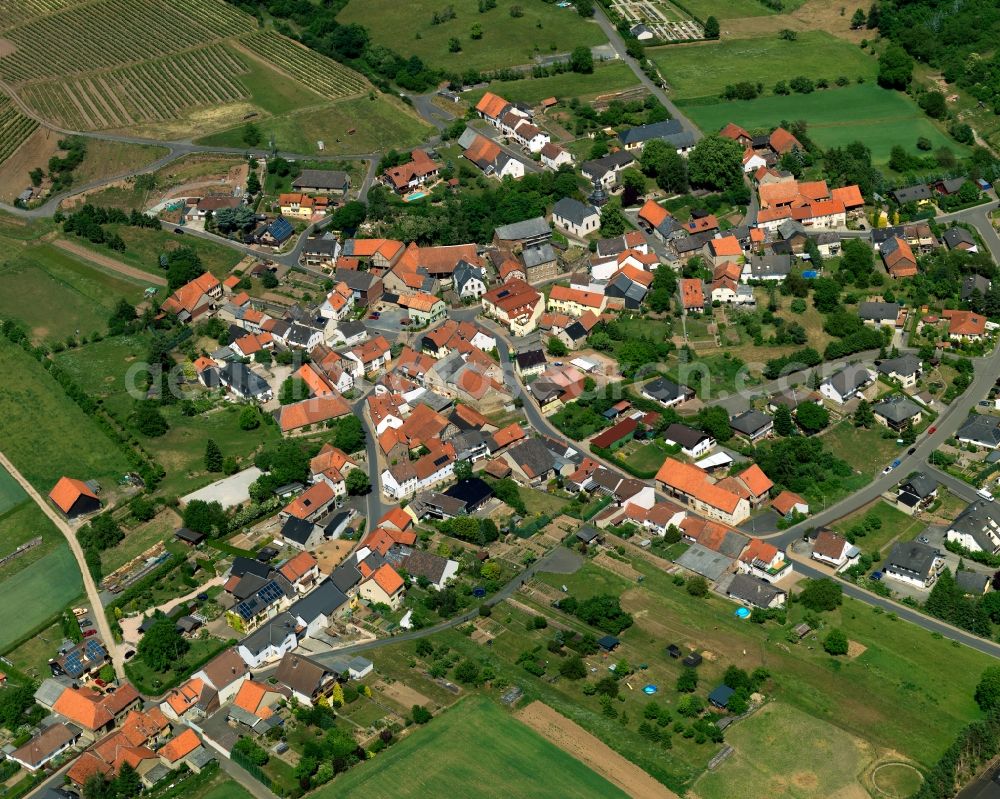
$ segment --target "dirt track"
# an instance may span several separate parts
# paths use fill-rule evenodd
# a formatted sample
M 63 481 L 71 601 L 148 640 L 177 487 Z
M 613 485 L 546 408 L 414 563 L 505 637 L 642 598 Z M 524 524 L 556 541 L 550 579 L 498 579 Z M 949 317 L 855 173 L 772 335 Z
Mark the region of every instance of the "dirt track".
M 90 262 L 123 275 L 145 283 L 160 286 L 166 286 L 168 282 L 165 278 L 128 265 L 111 257 L 96 253 L 81 245 L 74 242 L 62 239 L 55 239 L 51 242 L 57 247 Z
M 635 799 L 678 799 L 677 795 L 658 782 L 637 766 L 626 759 L 571 720 L 539 701 L 535 701 L 517 713 L 516 717 L 561 749 L 582 762 Z

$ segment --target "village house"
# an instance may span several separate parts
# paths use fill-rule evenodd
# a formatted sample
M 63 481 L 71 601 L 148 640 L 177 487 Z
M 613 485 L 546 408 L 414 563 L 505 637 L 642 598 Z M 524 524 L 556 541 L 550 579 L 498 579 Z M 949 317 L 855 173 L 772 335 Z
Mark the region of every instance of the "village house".
M 843 404 L 858 394 L 875 380 L 875 374 L 863 365 L 848 365 L 821 383 L 819 390 L 821 394 L 839 404 Z
M 660 468 L 656 476 L 656 483 L 666 494 L 683 502 L 697 512 L 709 518 L 717 520 L 729 525 L 738 525 L 750 517 L 750 504 L 749 500 L 714 484 L 707 474 L 699 468 L 668 457 Z
M 856 562 L 860 555 L 860 550 L 848 541 L 844 537 L 829 529 L 823 529 L 816 535 L 811 554 L 811 558 L 831 567 L 838 571 L 848 568 Z
M 435 161 L 422 149 L 415 149 L 410 152 L 411 160 L 403 164 L 388 168 L 383 173 L 383 182 L 398 194 L 406 194 L 435 181 L 439 175 L 442 164 Z
M 880 248 L 880 253 L 887 272 L 894 279 L 916 276 L 918 271 L 916 259 L 910 246 L 905 240 L 897 236 L 885 241 Z
M 966 310 L 944 310 L 941 315 L 948 321 L 948 336 L 953 341 L 979 341 L 985 336 L 988 328 L 987 319 L 982 315 Z
M 597 231 L 600 225 L 600 212 L 597 207 L 583 203 L 570 197 L 564 197 L 557 201 L 553 207 L 552 218 L 554 224 L 569 234 L 578 238 L 582 238 Z
M 581 167 L 581 171 L 584 177 L 592 182 L 595 187 L 599 187 L 610 193 L 617 185 L 620 173 L 625 169 L 633 166 L 636 162 L 633 155 L 623 150 L 605 156 L 600 158 L 584 162 Z
M 459 144 L 463 149 L 463 157 L 477 166 L 487 177 L 521 179 L 526 171 L 525 163 L 511 155 L 495 142 L 482 135 L 476 133 L 469 128 L 459 140 Z
M 545 167 L 557 172 L 564 165 L 572 165 L 574 161 L 572 154 L 560 146 L 551 142 L 547 142 L 542 148 L 540 152 L 541 162 Z
M 915 541 L 902 541 L 894 544 L 882 567 L 883 575 L 918 588 L 929 588 L 936 580 L 944 566 L 944 560 L 939 550 L 932 546 Z
M 515 278 L 483 294 L 481 300 L 484 313 L 509 328 L 514 336 L 519 337 L 527 335 L 534 331 L 545 306 L 544 297 L 526 282 Z
M 683 127 L 682 123 L 676 119 L 671 119 L 627 129 L 618 134 L 618 138 L 625 150 L 631 152 L 641 152 L 647 141 L 662 141 L 673 147 L 678 154 L 687 155 L 696 143 L 694 135 Z
M 1000 507 L 994 502 L 978 499 L 966 507 L 949 525 L 946 532 L 946 540 L 957 544 L 972 552 L 983 552 L 989 555 L 1000 554 Z
M 303 192 L 332 194 L 344 196 L 350 188 L 351 182 L 349 174 L 343 171 L 337 170 L 303 169 L 299 175 L 293 181 L 291 185 L 293 189 Z

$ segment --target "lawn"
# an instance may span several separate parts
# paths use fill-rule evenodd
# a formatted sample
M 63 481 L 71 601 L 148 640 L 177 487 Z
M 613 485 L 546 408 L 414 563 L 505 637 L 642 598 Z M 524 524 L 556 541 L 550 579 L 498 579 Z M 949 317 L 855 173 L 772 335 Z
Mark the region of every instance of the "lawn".
M 41 559 L 0 582 L 0 588 L 6 600 L 0 607 L 0 651 L 3 651 L 20 638 L 47 622 L 60 612 L 72 601 L 83 593 L 82 580 L 74 558 L 67 544 L 61 544 Z
M 251 799 L 251 794 L 234 780 L 227 776 L 221 775 L 222 779 L 214 781 L 204 788 L 185 795 L 187 799 Z
M 418 728 L 372 762 L 359 765 L 319 790 L 317 799 L 330 799 L 336 796 L 393 796 L 402 799 L 431 796 L 470 796 L 503 799 L 510 796 L 557 797 L 625 797 L 624 793 L 580 762 L 504 712 L 492 701 L 481 698 L 469 698 L 433 720 L 423 729 Z M 414 758 L 420 759 L 416 769 Z
M 281 437 L 276 425 L 264 425 L 253 431 L 241 430 L 238 422 L 240 406 L 226 403 L 222 408 L 192 417 L 184 417 L 176 406 L 164 408 L 163 412 L 170 426 L 166 434 L 156 439 L 138 435 L 142 444 L 166 470 L 167 475 L 157 490 L 165 496 L 183 495 L 217 479 L 220 475 L 206 472 L 204 466 L 206 441 L 211 438 L 218 444 L 224 456 L 235 456 L 238 460 L 248 458 L 260 445 L 272 443 Z
M 782 120 L 799 119 L 807 121 L 809 136 L 822 148 L 842 146 L 860 139 L 871 149 L 874 162 L 881 164 L 887 163 L 892 146 L 899 144 L 912 154 L 919 154 L 915 144 L 919 136 L 928 138 L 935 149 L 946 145 L 961 155 L 965 155 L 965 148 L 957 144 L 936 127 L 906 95 L 880 88 L 872 81 L 863 84 L 815 92 L 807 95 L 765 96 L 749 101 L 734 101 L 691 105 L 684 110 L 705 132 L 715 132 L 731 121 L 750 129 L 777 126 Z
M 361 23 L 368 29 L 374 42 L 390 47 L 405 58 L 417 56 L 433 66 L 458 73 L 468 70 L 490 70 L 532 63 L 536 55 L 544 56 L 571 51 L 574 47 L 604 44 L 607 40 L 596 23 L 584 20 L 571 8 L 559 8 L 553 4 L 504 2 L 483 13 L 479 13 L 477 0 L 459 0 L 446 4 L 431 0 L 416 0 L 403 4 L 385 0 L 351 0 L 337 18 L 342 23 Z M 433 17 L 446 7 L 454 9 L 454 18 L 433 25 Z M 454 37 L 460 40 L 461 52 L 449 53 L 449 40 Z M 470 32 L 474 25 L 480 25 L 484 33 L 480 40 L 472 40 Z M 510 15 L 510 8 L 520 4 L 522 16 L 515 18 Z
M 323 104 L 328 102 L 327 98 L 298 81 L 289 79 L 287 75 L 272 68 L 247 48 L 241 48 L 237 51 L 248 71 L 240 75 L 239 80 L 251 92 L 251 102 L 267 114 L 280 115 L 299 109 Z
M 376 92 L 363 97 L 344 100 L 320 108 L 263 120 L 258 123 L 264 139 L 269 141 L 273 135 L 276 148 L 284 150 L 319 155 L 363 154 L 390 149 L 407 149 L 419 145 L 431 134 L 433 129 L 425 123 L 406 105 L 396 98 Z M 199 139 L 198 143 L 210 146 L 242 146 L 243 125 Z M 322 152 L 317 144 L 320 140 L 325 144 Z
M 856 46 L 822 31 L 799 31 L 796 41 L 786 41 L 774 35 L 749 39 L 734 39 L 689 46 L 670 46 L 646 51 L 664 75 L 675 97 L 684 100 L 719 96 L 726 85 L 744 81 L 763 83 L 768 93 L 776 81 L 802 75 L 813 80 L 824 78 L 832 82 L 842 75 L 853 81 L 859 77 L 873 82 L 878 68 L 875 58 L 866 54 Z M 796 95 L 784 98 L 797 108 L 804 96 Z M 732 116 L 741 104 L 732 103 L 728 105 Z M 840 111 L 844 106 L 835 102 L 830 110 Z M 802 119 L 802 114 L 796 112 L 791 118 Z M 735 116 L 731 120 L 747 125 Z M 723 125 L 710 128 L 716 130 Z
M 627 463 L 635 470 L 649 472 L 658 470 L 663 463 L 668 454 L 668 448 L 662 440 L 653 439 L 645 442 L 637 442 L 626 445 L 629 449 L 629 453 L 626 457 L 619 453 L 623 461 Z
M 101 400 L 105 408 L 124 421 L 133 408 L 133 399 L 128 393 L 130 368 L 143 362 L 148 354 L 150 337 L 143 333 L 109 337 L 77 348 L 64 351 L 53 356 L 57 364 L 72 376 L 75 383 L 96 400 Z M 136 376 L 139 380 L 145 373 Z
M 14 649 L 4 653 L 5 657 L 18 669 L 34 678 L 40 678 L 49 675 L 48 662 L 63 639 L 62 624 L 58 619 L 56 622 L 43 630 Z
M 592 73 L 586 74 L 568 72 L 544 78 L 528 78 L 512 81 L 493 81 L 488 87 L 467 92 L 462 97 L 474 105 L 488 91 L 499 94 L 509 101 L 535 105 L 545 98 L 552 97 L 562 100 L 575 97 L 586 99 L 635 87 L 638 85 L 634 73 L 623 63 L 617 61 L 603 65 L 598 65 Z
M 86 139 L 86 154 L 84 160 L 74 172 L 73 176 L 75 184 L 84 184 L 94 181 L 134 172 L 167 154 L 167 149 L 159 146 L 133 144 L 92 139 Z
M 212 241 L 191 236 L 179 236 L 167 230 L 161 229 L 136 228 L 123 225 L 105 225 L 106 230 L 119 234 L 126 243 L 126 250 L 122 253 L 112 253 L 105 247 L 91 244 L 84 239 L 72 239 L 76 242 L 103 255 L 108 255 L 127 264 L 154 274 L 165 275 L 159 266 L 159 255 L 183 246 L 194 249 L 200 257 L 205 269 L 220 278 L 227 275 L 232 268 L 243 257 L 240 251 Z
M 523 486 L 518 486 L 519 495 L 526 507 L 529 515 L 544 514 L 555 517 L 567 503 L 567 499 L 554 496 L 542 490 L 533 489 Z
M 771 15 L 775 13 L 758 0 L 684 0 L 684 7 L 701 20 L 705 20 L 709 16 L 714 16 L 720 20 L 758 16 Z
M 173 663 L 172 668 L 164 672 L 157 672 L 148 667 L 141 657 L 137 657 L 126 663 L 126 674 L 140 692 L 148 694 L 160 694 L 175 686 L 187 677 L 191 670 L 188 664 L 204 662 L 225 647 L 225 642 L 217 638 L 209 637 L 203 639 L 197 638 L 190 640 L 190 649 L 180 660 Z
M 774 703 L 728 729 L 725 737 L 735 751 L 718 769 L 704 774 L 695 784 L 695 792 L 703 799 L 729 799 L 733 794 L 733 785 L 740 785 L 740 799 L 770 799 L 777 796 L 798 799 L 836 796 L 843 790 L 845 796 L 862 793 L 857 777 L 873 758 L 870 745 L 833 725 L 819 720 L 785 704 Z
M 882 499 L 876 503 L 865 507 L 839 520 L 831 525 L 833 529 L 844 534 L 868 516 L 876 518 L 881 522 L 881 527 L 870 531 L 862 537 L 858 537 L 854 543 L 867 553 L 884 552 L 892 540 L 906 541 L 913 540 L 925 526 L 923 522 L 902 512 Z
M 972 697 L 983 669 L 996 661 L 988 656 L 949 641 L 857 601 L 845 598 L 842 608 L 823 616 L 824 625 L 841 627 L 849 638 L 867 649 L 853 660 L 834 660 L 817 646 L 787 644 L 789 629 L 800 622 L 805 609 L 793 603 L 785 627 L 771 623 L 761 626 L 737 620 L 732 602 L 713 596 L 706 600 L 693 599 L 658 568 L 637 558 L 631 565 L 645 576 L 640 586 L 589 564 L 573 575 L 541 575 L 542 580 L 557 588 L 565 583 L 571 595 L 580 599 L 603 592 L 620 596 L 622 606 L 635 617 L 635 625 L 623 633 L 621 658 L 650 665 L 642 680 L 671 685 L 679 668 L 662 651 L 671 642 L 709 650 L 718 657 L 699 668 L 705 690 L 710 690 L 731 662 L 749 670 L 764 665 L 775 679 L 764 692 L 816 718 L 835 725 L 860 738 L 901 753 L 926 766 L 937 760 L 962 725 L 980 716 Z M 936 718 L 933 726 L 920 721 L 929 717 Z
M 852 419 L 847 418 L 824 433 L 821 437 L 825 447 L 847 463 L 857 471 L 870 478 L 879 473 L 897 457 L 905 453 L 905 448 L 896 444 L 896 438 L 882 438 L 881 434 L 885 428 L 875 424 L 872 429 L 856 428 Z
M 39 363 L 18 347 L 1 340 L 0 345 L 0 372 L 5 376 L 6 388 L 0 395 L 0 417 L 5 421 L 0 427 L 0 448 L 35 487 L 46 496 L 60 476 L 69 475 L 82 479 L 98 479 L 107 488 L 115 485 L 120 477 L 132 467 L 99 426 L 65 395 L 61 388 Z
M 738 359 L 733 358 L 727 353 L 695 357 L 695 361 L 688 363 L 677 364 L 668 369 L 667 375 L 672 379 L 695 390 L 700 399 L 707 399 L 733 393 L 760 383 L 759 377 L 751 377 L 750 368 Z
M 0 266 L 0 278 L 3 282 L 3 290 L 0 294 L 0 317 L 14 319 L 24 324 L 34 340 L 61 341 L 78 333 L 88 335 L 106 330 L 108 316 L 118 298 L 123 297 L 136 304 L 142 299 L 143 284 L 98 269 L 49 244 L 42 244 L 24 249 L 13 259 Z
M 110 573 L 159 542 L 172 540 L 174 531 L 180 526 L 176 514 L 169 510 L 165 510 L 153 519 L 127 532 L 123 541 L 102 553 L 102 569 L 104 574 Z

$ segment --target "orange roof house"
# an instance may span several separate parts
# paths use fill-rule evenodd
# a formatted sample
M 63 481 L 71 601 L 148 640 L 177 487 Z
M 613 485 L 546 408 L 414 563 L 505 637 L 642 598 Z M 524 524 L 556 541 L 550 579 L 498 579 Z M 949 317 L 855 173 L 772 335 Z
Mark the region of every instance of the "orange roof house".
M 709 231 L 718 229 L 719 225 L 717 217 L 713 214 L 708 215 L 697 219 L 693 218 L 682 226 L 691 234 Z
M 136 690 L 128 681 L 111 694 L 105 694 L 85 688 L 66 688 L 52 706 L 54 711 L 87 730 L 94 732 L 110 727 L 117 718 L 122 715 L 131 707 L 138 704 L 141 698 Z
M 748 143 L 753 139 L 747 130 L 734 123 L 730 122 L 721 129 L 718 134 L 720 137 L 743 143 Z
M 196 733 L 190 728 L 186 728 L 181 734 L 174 737 L 163 747 L 157 753 L 168 762 L 172 764 L 177 762 L 188 755 L 200 746 L 201 742 Z
M 704 288 L 701 280 L 696 278 L 681 279 L 681 289 L 683 306 L 687 310 L 700 311 L 704 309 L 705 303 Z
M 800 496 L 792 492 L 785 490 L 780 493 L 772 502 L 772 506 L 777 512 L 783 516 L 787 516 L 797 509 L 801 512 L 808 513 L 808 503 Z
M 211 309 L 211 300 L 222 295 L 222 284 L 209 271 L 181 287 L 163 302 L 162 309 L 177 316 L 195 319 L 202 315 Z
M 730 235 L 710 240 L 708 245 L 714 257 L 738 257 L 742 255 L 742 248 L 739 241 L 735 236 Z
M 294 556 L 280 567 L 279 571 L 289 582 L 294 584 L 314 571 L 318 566 L 318 562 L 314 556 L 308 552 L 303 551 Z
M 795 149 L 804 150 L 802 145 L 793 134 L 783 128 L 778 127 L 771 133 L 769 141 L 772 150 L 779 155 L 783 155 Z
M 651 226 L 655 228 L 664 222 L 670 215 L 669 211 L 652 199 L 648 199 L 643 205 L 638 214 L 639 219 L 646 221 Z
M 49 498 L 67 517 L 72 518 L 99 510 L 101 506 L 101 502 L 95 493 L 82 481 L 63 476 L 49 493 Z
M 311 486 L 283 509 L 282 513 L 303 520 L 309 520 L 325 510 L 335 499 L 334 491 L 326 482 L 322 481 Z
M 715 517 L 729 524 L 736 524 L 748 518 L 750 511 L 749 504 L 745 498 L 719 484 L 713 483 L 706 472 L 695 466 L 668 457 L 657 472 L 656 481 L 667 493 L 676 498 L 683 499 L 694 509 L 707 516 Z
M 397 506 L 392 508 L 384 514 L 378 522 L 378 527 L 389 527 L 401 532 L 406 532 L 414 525 L 414 517 L 402 507 Z
M 287 433 L 312 424 L 317 424 L 348 415 L 352 413 L 350 406 L 339 394 L 333 394 L 326 396 L 314 397 L 294 403 L 282 406 L 277 413 L 277 420 L 283 433 Z
M 916 259 L 909 244 L 903 238 L 896 236 L 884 242 L 881 246 L 880 250 L 884 264 L 891 277 L 895 279 L 915 276 L 918 272 Z
M 985 317 L 970 311 L 960 310 L 944 310 L 942 316 L 949 321 L 949 336 L 953 338 L 979 338 L 985 334 L 987 321 Z
M 484 117 L 491 119 L 498 119 L 510 103 L 503 98 L 491 92 L 486 92 L 476 106 L 476 111 Z
M 746 486 L 752 496 L 756 498 L 761 498 L 766 496 L 774 484 L 757 464 L 753 464 L 737 475 L 738 479 Z
M 859 187 L 855 184 L 847 186 L 833 189 L 831 193 L 832 198 L 839 201 L 844 205 L 845 209 L 850 210 L 864 206 L 865 202 Z
M 519 424 L 515 422 L 508 426 L 497 431 L 493 434 L 491 452 L 494 452 L 526 437 L 525 432 Z

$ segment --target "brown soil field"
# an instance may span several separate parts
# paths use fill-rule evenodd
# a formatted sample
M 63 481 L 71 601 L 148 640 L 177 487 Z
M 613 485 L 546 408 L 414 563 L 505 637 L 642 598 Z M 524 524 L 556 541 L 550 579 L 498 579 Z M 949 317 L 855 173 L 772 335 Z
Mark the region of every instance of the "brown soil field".
M 571 720 L 539 701 L 535 701 L 515 714 L 518 719 L 564 751 L 580 761 L 636 799 L 677 799 L 677 795 L 655 780 L 651 776 L 616 752 Z
M 29 136 L 13 154 L 0 165 L 0 200 L 11 204 L 23 190 L 30 185 L 29 171 L 37 167 L 45 169 L 49 158 L 58 151 L 57 143 L 62 135 L 40 127 Z

